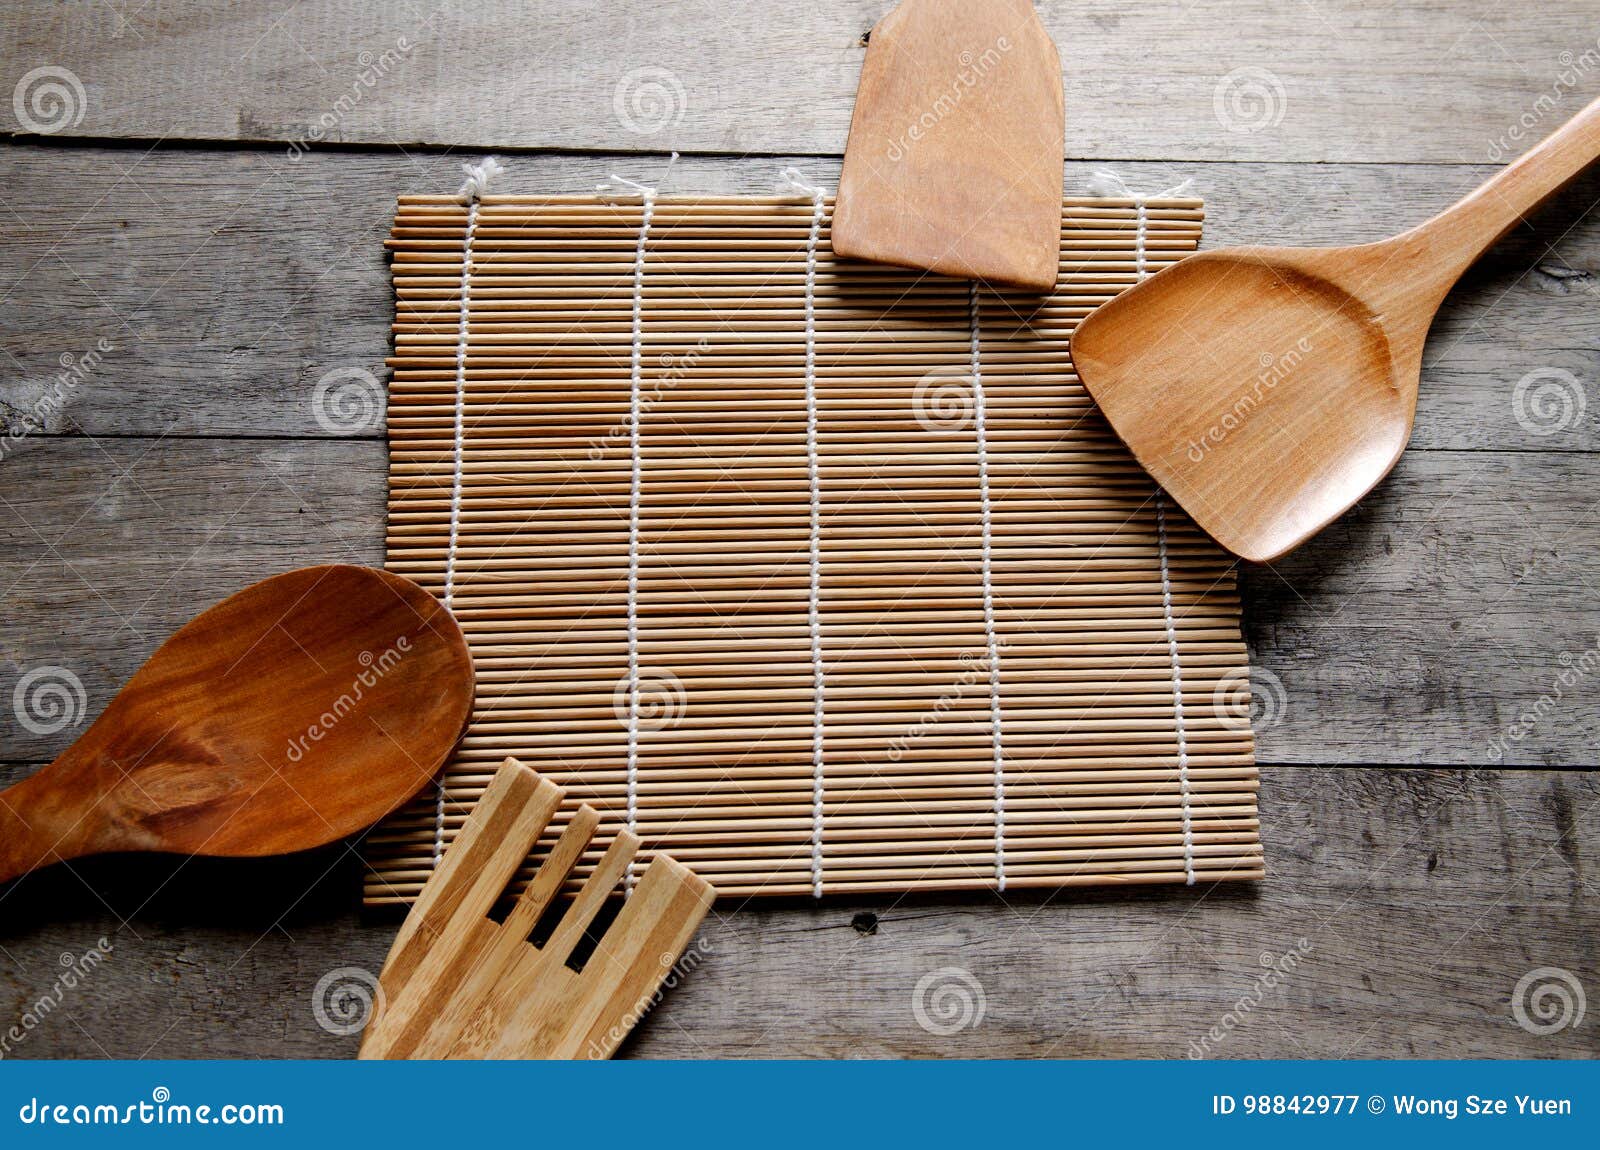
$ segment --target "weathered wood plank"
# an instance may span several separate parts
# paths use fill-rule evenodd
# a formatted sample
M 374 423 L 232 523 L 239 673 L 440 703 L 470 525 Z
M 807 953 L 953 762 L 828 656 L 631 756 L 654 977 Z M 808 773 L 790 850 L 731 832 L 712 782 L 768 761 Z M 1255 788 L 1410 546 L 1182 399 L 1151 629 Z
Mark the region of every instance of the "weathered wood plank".
M 647 1057 L 800 1056 L 1311 1057 L 1597 1057 L 1600 1035 L 1591 1021 L 1538 1036 L 1515 1021 L 1512 994 L 1530 971 L 1558 967 L 1592 995 L 1600 984 L 1600 906 L 1586 887 L 1600 861 L 1600 774 L 1279 768 L 1265 772 L 1262 798 L 1270 878 L 1255 889 L 1072 891 L 1027 896 L 916 898 L 717 908 L 702 930 L 693 968 L 623 1051 Z M 326 975 L 350 981 L 379 968 L 397 924 L 357 921 L 349 912 L 359 875 L 355 859 L 333 848 L 307 856 L 259 863 L 104 859 L 32 876 L 5 893 L 0 926 L 0 1022 L 9 1025 L 54 986 L 63 953 L 80 955 L 106 936 L 113 952 L 9 1053 L 18 1057 L 350 1057 L 358 1039 L 325 1032 L 312 1011 L 313 990 Z
M 1257 672 L 1259 754 L 1263 762 L 1596 766 L 1600 723 L 1600 514 L 1600 455 L 1579 453 L 1413 452 L 1353 514 L 1273 568 L 1248 568 L 1244 578 L 1245 626 Z M 164 636 L 205 606 L 255 579 L 296 566 L 324 561 L 382 562 L 386 453 L 381 441 L 92 440 L 59 437 L 30 440 L 0 467 L 0 586 L 6 622 L 0 634 L 0 700 L 9 700 L 20 675 L 36 665 L 65 666 L 83 682 L 91 719 Z M 78 727 L 40 736 L 9 722 L 0 726 L 0 759 L 36 760 L 55 754 Z
M 445 6 L 351 0 L 264 4 L 248 0 L 125 7 L 16 0 L 0 11 L 0 80 L 9 87 L 41 65 L 68 69 L 80 85 L 65 113 L 44 106 L 30 116 L 41 125 L 88 136 L 217 140 L 333 141 L 402 146 L 442 141 L 465 147 L 676 148 L 686 151 L 841 153 L 864 50 L 861 37 L 890 6 L 887 0 L 826 0 L 779 9 L 757 4 L 640 5 L 494 1 Z M 1377 8 L 1360 0 L 1320 0 L 1313 8 L 1264 0 L 1128 3 L 1117 0 L 1047 0 L 1038 7 L 1063 54 L 1068 156 L 1136 159 L 1481 162 L 1526 146 L 1512 135 L 1526 113 L 1535 137 L 1600 91 L 1600 56 L 1591 10 L 1581 2 L 1541 6 L 1536 21 L 1515 7 L 1478 0 L 1443 0 Z M 0 100 L 3 127 L 35 131 Z M 977 58 L 990 46 L 965 46 Z
M 352 432 L 319 424 L 314 399 L 318 381 L 331 370 L 360 367 L 381 380 L 393 307 L 382 245 L 400 192 L 453 190 L 460 182 L 460 156 L 310 155 L 293 164 L 275 152 L 161 151 L 150 155 L 116 149 L 0 146 L 0 300 L 7 317 L 0 334 L 0 414 L 19 427 L 63 371 L 61 356 L 79 360 L 102 339 L 115 346 L 42 419 L 46 429 L 94 434 L 323 435 Z M 1600 442 L 1600 341 L 1592 320 L 1600 266 L 1599 168 L 1488 256 L 1447 302 L 1428 349 L 1414 447 L 1592 451 Z M 1424 219 L 1486 176 L 1487 167 L 1234 164 L 1117 165 L 1133 185 L 1155 191 L 1191 175 L 1208 202 L 1206 246 L 1243 242 L 1337 243 L 1375 239 Z M 652 181 L 664 173 L 666 158 L 542 155 L 512 158 L 502 186 L 510 192 L 556 192 L 589 189 L 612 168 Z M 696 192 L 769 192 L 785 159 L 685 158 L 674 168 L 667 187 Z M 1519 379 L 1547 368 L 1557 393 L 1585 402 L 1581 415 L 1519 421 L 1513 399 Z M 797 160 L 824 182 L 837 179 L 838 162 Z M 1082 191 L 1095 164 L 1068 164 L 1067 186 Z M 354 433 L 380 435 L 380 413 Z

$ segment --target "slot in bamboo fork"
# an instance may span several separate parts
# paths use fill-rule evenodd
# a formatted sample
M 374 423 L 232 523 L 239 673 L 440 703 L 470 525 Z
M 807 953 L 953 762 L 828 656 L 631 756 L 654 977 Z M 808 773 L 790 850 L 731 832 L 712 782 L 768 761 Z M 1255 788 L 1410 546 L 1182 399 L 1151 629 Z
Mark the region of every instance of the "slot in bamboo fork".
M 612 1055 L 678 963 L 716 894 L 711 886 L 668 856 L 657 854 L 612 923 L 603 928 L 592 952 L 581 958 L 581 946 L 608 898 L 628 874 L 641 840 L 620 830 L 569 904 L 557 904 L 563 889 L 598 828 L 599 816 L 588 804 L 581 804 L 502 922 L 489 917 L 511 879 L 558 810 L 567 792 L 514 759 L 506 759 L 412 908 L 391 950 L 380 978 L 387 1005 L 364 1036 L 360 1056 L 366 1059 L 431 1058 L 606 1058 Z M 560 912 L 559 920 L 542 944 L 530 941 L 547 916 Z

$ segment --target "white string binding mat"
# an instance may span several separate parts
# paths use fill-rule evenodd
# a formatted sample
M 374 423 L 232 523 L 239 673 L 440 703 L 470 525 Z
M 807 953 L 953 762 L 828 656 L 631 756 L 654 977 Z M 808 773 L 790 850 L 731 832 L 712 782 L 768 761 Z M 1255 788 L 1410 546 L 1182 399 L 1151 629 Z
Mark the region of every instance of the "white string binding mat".
M 462 247 L 462 263 L 459 292 L 458 328 L 455 355 L 455 401 L 453 407 L 453 455 L 448 546 L 442 601 L 448 610 L 453 607 L 456 566 L 459 538 L 463 480 L 463 461 L 465 434 L 466 380 L 473 249 L 480 201 L 492 179 L 505 171 L 497 159 L 491 156 L 476 165 L 464 164 L 465 180 L 457 194 L 467 206 L 467 218 Z M 433 862 L 436 867 L 443 855 L 446 795 L 445 772 L 442 768 L 436 784 Z

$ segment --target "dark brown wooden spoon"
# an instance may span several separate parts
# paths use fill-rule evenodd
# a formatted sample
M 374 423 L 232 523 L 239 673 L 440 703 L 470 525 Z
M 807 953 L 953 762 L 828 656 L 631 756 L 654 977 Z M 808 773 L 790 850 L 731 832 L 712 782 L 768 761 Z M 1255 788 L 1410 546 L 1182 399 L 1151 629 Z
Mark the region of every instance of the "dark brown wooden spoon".
M 430 780 L 459 740 L 471 713 L 475 677 L 461 630 L 442 604 L 410 580 L 359 566 L 323 566 L 298 570 L 259 582 L 207 610 L 170 636 L 75 743 L 40 772 L 0 793 L 0 882 L 62 859 L 107 852 L 153 851 L 216 856 L 259 856 L 309 849 L 359 831 L 391 812 Z

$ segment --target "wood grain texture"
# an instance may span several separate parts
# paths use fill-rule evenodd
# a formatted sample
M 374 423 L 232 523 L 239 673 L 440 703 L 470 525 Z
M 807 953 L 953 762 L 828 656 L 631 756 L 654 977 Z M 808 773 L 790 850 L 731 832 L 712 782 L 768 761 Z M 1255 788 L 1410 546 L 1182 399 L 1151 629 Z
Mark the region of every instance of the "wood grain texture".
M 854 107 L 832 227 L 832 249 L 841 255 L 1044 292 L 1054 289 L 1057 279 L 1063 121 L 1060 57 L 1029 0 L 991 0 L 976 6 L 957 0 L 903 0 L 873 28 Z
M 367 567 L 332 565 L 303 568 L 254 583 L 200 612 L 170 636 L 50 766 L 0 793 L 0 882 L 57 861 L 113 852 L 147 851 L 214 856 L 264 856 L 310 849 L 364 830 L 426 787 L 464 732 L 473 705 L 474 668 L 462 631 L 441 603 L 413 581 Z M 11 709 L 29 731 L 78 728 L 84 687 L 70 670 L 48 666 L 31 670 L 14 689 Z
M 15 144 L 0 150 L 0 290 L 8 319 L 0 335 L 0 411 L 9 427 L 91 435 L 382 436 L 381 412 L 355 407 L 335 420 L 317 402 L 319 383 L 331 373 L 365 371 L 376 398 L 390 344 L 392 294 L 382 245 L 399 193 L 449 191 L 459 185 L 461 157 L 314 153 L 293 164 L 274 152 L 124 150 Z M 1592 321 L 1600 273 L 1600 173 L 1592 170 L 1478 263 L 1446 301 L 1426 349 L 1412 449 L 1593 450 L 1600 441 L 1600 342 Z M 1190 176 L 1207 202 L 1206 248 L 1250 242 L 1334 244 L 1376 240 L 1419 222 L 1480 183 L 1492 167 L 1167 164 L 1115 165 L 1136 189 L 1159 190 Z M 665 157 L 539 155 L 513 158 L 498 185 L 508 192 L 557 193 L 588 189 L 612 170 L 658 180 Z M 837 159 L 684 158 L 673 168 L 668 191 L 771 193 L 781 168 L 792 161 L 830 188 L 838 181 Z M 1544 435 L 1517 422 L 1512 399 L 1518 380 L 1540 368 L 1571 372 L 1587 395 L 1586 417 Z M 79 360 L 103 338 L 115 345 L 33 423 L 30 415 L 63 374 L 62 355 Z M 1081 195 L 1096 164 L 1068 164 L 1065 187 Z M 27 449 L 7 439 L 2 454 Z
M 68 68 L 80 79 L 82 99 L 60 119 L 66 133 L 129 138 L 362 143 L 389 147 L 444 142 L 463 147 L 841 153 L 864 54 L 863 34 L 889 9 L 888 0 L 825 0 L 773 13 L 763 5 L 591 5 L 572 0 L 492 0 L 467 6 L 338 0 L 167 4 L 139 9 L 20 0 L 0 11 L 0 80 L 7 89 L 42 64 Z M 1126 159 L 1258 159 L 1371 162 L 1500 162 L 1532 141 L 1512 138 L 1522 116 L 1560 118 L 1537 100 L 1574 108 L 1600 92 L 1593 14 L 1577 3 L 1541 7 L 1538 20 L 1489 0 L 1443 0 L 1376 10 L 1361 0 L 1320 0 L 1314 8 L 1262 0 L 1128 5 L 1117 0 L 1044 0 L 1039 14 L 1063 54 L 1068 156 Z M 0 126 L 20 129 L 8 101 L 0 101 Z
M 1244 625 L 1263 709 L 1256 726 L 1261 762 L 1595 766 L 1600 736 L 1600 675 L 1591 672 L 1565 687 L 1560 705 L 1541 704 L 1572 660 L 1600 645 L 1600 460 L 1586 453 L 1411 452 L 1367 500 L 1311 543 L 1272 568 L 1243 567 Z M 43 663 L 69 667 L 84 681 L 91 719 L 164 636 L 206 604 L 264 575 L 316 562 L 383 563 L 384 445 L 372 441 L 39 440 L 0 467 L 0 586 L 7 588 L 8 625 L 0 640 L 0 699 L 7 699 L 23 671 Z M 9 723 L 0 728 L 0 759 L 39 761 L 59 752 L 72 735 L 36 736 Z M 1507 739 L 1527 711 L 1537 717 L 1519 739 Z M 1496 738 L 1507 745 L 1501 760 L 1489 757 Z
M 1600 833 L 1600 776 L 1544 772 L 1370 771 L 1287 766 L 1265 771 L 1262 802 L 1272 878 L 1255 889 L 1074 891 L 1028 896 L 953 896 L 716 908 L 690 946 L 697 960 L 623 1048 L 623 1056 L 965 1056 L 1184 1057 L 1221 1027 L 1204 1052 L 1213 1057 L 1597 1057 L 1600 1041 L 1592 1022 L 1540 1038 L 1517 1026 L 1510 1001 L 1519 979 L 1538 967 L 1562 967 L 1591 989 L 1600 982 L 1600 913 L 1592 893 Z M 105 860 L 32 876 L 7 896 L 0 939 L 0 1018 L 15 1018 L 53 984 L 63 950 L 78 956 L 106 935 L 113 952 L 10 1056 L 352 1057 L 359 1037 L 325 1033 L 311 1010 L 319 979 L 376 975 L 398 924 L 358 921 L 348 912 L 360 875 L 352 857 L 333 847 L 307 856 L 239 864 Z M 950 967 L 967 972 L 984 997 L 982 1020 L 944 1036 L 923 1029 L 914 1010 L 919 983 L 935 986 L 972 987 Z M 1290 972 L 1265 985 L 1263 955 L 1281 970 L 1296 956 Z

